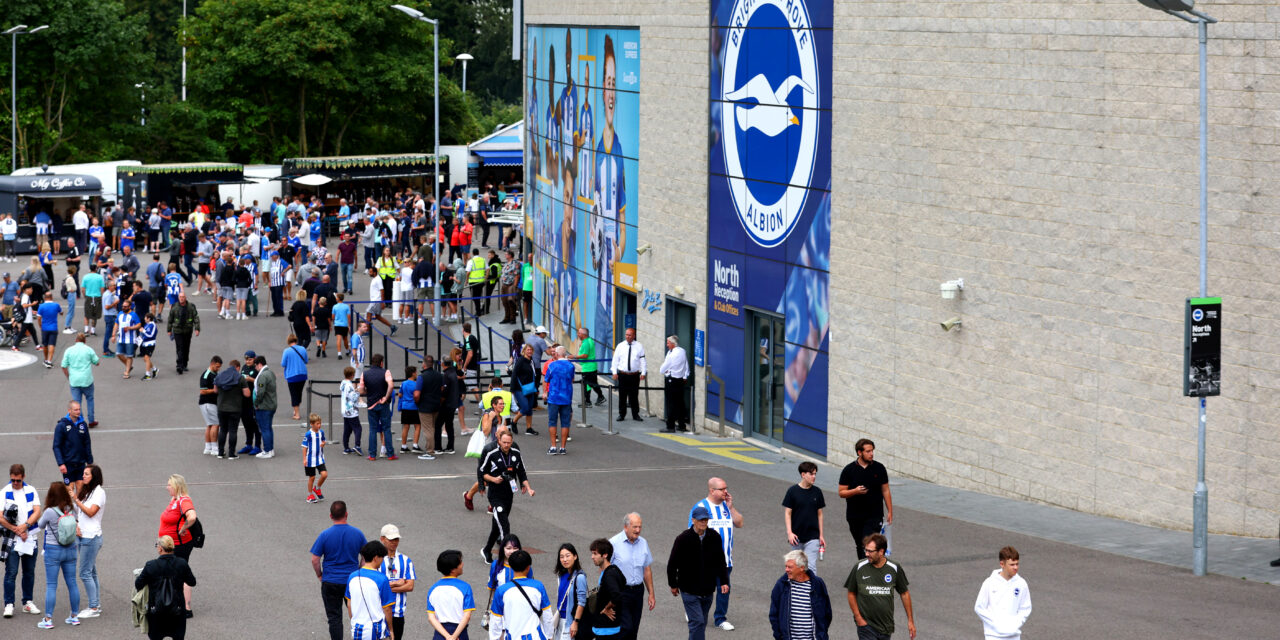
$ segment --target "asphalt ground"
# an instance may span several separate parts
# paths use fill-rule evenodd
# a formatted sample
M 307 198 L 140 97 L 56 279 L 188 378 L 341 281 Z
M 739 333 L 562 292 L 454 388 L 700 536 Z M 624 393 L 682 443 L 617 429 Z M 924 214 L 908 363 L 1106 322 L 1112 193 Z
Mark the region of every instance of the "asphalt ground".
M 120 379 L 120 364 L 106 360 L 96 373 L 98 428 L 93 431 L 95 461 L 104 468 L 108 497 L 104 519 L 105 541 L 98 561 L 104 616 L 71 630 L 61 623 L 68 614 L 66 585 L 59 586 L 54 628 L 47 637 L 125 638 L 137 633 L 128 622 L 133 570 L 152 557 L 159 516 L 168 501 L 164 483 L 171 472 L 185 475 L 209 541 L 191 558 L 198 581 L 189 638 L 279 637 L 320 639 L 328 635 L 308 547 L 328 523 L 327 502 L 343 498 L 350 506 L 352 523 L 371 537 L 387 522 L 398 524 L 404 537 L 400 549 L 417 562 L 419 585 L 410 598 L 406 637 L 430 638 L 424 604 L 437 552 L 452 547 L 465 551 L 465 575 L 483 605 L 486 570 L 479 553 L 491 523 L 478 502 L 476 512 L 465 511 L 460 495 L 474 476 L 474 463 L 460 454 L 427 462 L 410 457 L 372 462 L 329 449 L 326 503 L 306 504 L 298 424 L 289 424 L 287 406 L 277 412 L 277 458 L 221 460 L 201 454 L 201 424 L 195 402 L 199 369 L 214 352 L 228 360 L 251 348 L 266 354 L 275 368 L 288 330 L 281 319 L 215 320 L 207 297 L 197 297 L 204 329 L 193 345 L 192 374 L 173 375 L 171 343 L 159 342 L 160 377 L 154 380 Z M 1110 554 L 1084 534 L 1073 545 L 926 513 L 901 500 L 896 503 L 892 559 L 906 568 L 920 638 L 980 638 L 982 626 L 971 609 L 980 583 L 996 566 L 996 550 L 1009 543 L 1022 551 L 1022 575 L 1028 580 L 1035 609 L 1025 629 L 1027 638 L 1276 638 L 1280 623 L 1275 586 L 1219 576 L 1192 577 L 1187 569 Z M 602 410 L 592 412 L 597 428 L 576 430 L 567 456 L 545 457 L 546 436 L 520 436 L 537 496 L 516 498 L 512 527 L 534 555 L 535 576 L 552 583 L 555 551 L 561 542 L 573 542 L 584 555 L 591 539 L 617 534 L 627 511 L 640 511 L 655 560 L 656 610 L 643 615 L 641 638 L 685 638 L 682 608 L 666 587 L 665 566 L 672 539 L 684 528 L 690 505 L 705 496 L 706 479 L 713 475 L 724 477 L 747 524 L 735 534 L 735 568 L 729 617 L 737 631 L 708 630 L 709 638 L 770 639 L 767 617 L 771 588 L 781 573 L 785 543 L 780 502 L 789 481 L 753 471 L 756 466 L 707 447 L 671 447 L 669 440 L 650 437 L 659 421 L 626 422 L 626 437 L 605 436 Z M 0 464 L 22 462 L 41 494 L 58 475 L 50 448 L 52 428 L 70 396 L 63 376 L 37 364 L 0 373 Z M 834 597 L 833 639 L 856 636 L 841 586 L 855 559 L 841 504 L 834 494 L 835 473 L 824 466 L 817 481 L 827 491 L 827 553 L 819 569 Z M 0 623 L 0 638 L 28 637 L 39 618 L 21 613 Z M 313 360 L 311 377 L 337 379 L 345 360 Z M 38 560 L 35 601 L 43 609 L 44 571 Z M 896 637 L 906 637 L 906 620 L 899 603 Z M 545 412 L 538 413 L 534 426 L 545 433 Z M 472 637 L 483 637 L 477 622 L 471 623 Z

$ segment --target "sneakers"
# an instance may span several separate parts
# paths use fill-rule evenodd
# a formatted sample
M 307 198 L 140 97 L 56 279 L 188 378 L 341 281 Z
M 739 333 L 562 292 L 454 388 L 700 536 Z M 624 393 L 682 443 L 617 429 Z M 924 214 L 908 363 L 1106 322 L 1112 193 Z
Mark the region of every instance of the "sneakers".
M 465 508 L 469 511 L 474 511 L 474 503 L 472 499 L 465 490 L 463 495 Z
M 76 615 L 77 618 L 95 618 L 100 616 L 101 612 L 101 608 L 85 608 Z
M 73 626 L 77 626 L 81 624 L 81 622 L 77 616 L 72 616 L 64 620 L 65 624 Z
M 12 618 L 14 611 L 14 603 L 7 603 L 4 605 L 3 616 L 5 618 Z
M 526 434 L 524 435 L 537 436 L 541 434 L 537 431 L 532 429 L 526 429 L 524 433 Z
M 596 406 L 601 406 L 605 404 L 606 402 L 606 398 L 602 397 L 600 397 L 595 403 Z
M 566 449 L 564 447 L 560 447 L 562 448 L 559 448 L 557 454 L 560 455 L 566 455 L 567 453 Z
M 45 629 L 53 629 L 54 625 L 51 618 L 43 618 L 37 625 L 38 628 Z
M 313 504 L 318 502 L 318 498 L 316 496 L 314 492 L 310 492 L 306 498 L 306 502 Z
M 239 454 L 232 454 L 227 456 L 227 459 L 231 460 L 235 460 L 239 458 Z
M 393 453 L 387 457 L 387 460 L 392 461 L 398 460 L 399 458 L 398 456 Z
M 315 497 L 319 500 L 325 500 L 324 496 L 319 488 L 317 487 L 313 492 Z
M 489 549 L 482 549 L 481 552 L 483 561 L 487 565 L 492 565 L 493 561 L 492 555 Z
M 416 457 L 419 459 L 428 461 L 437 459 L 433 455 L 424 452 Z
M 417 452 L 424 452 L 424 450 L 415 442 L 410 447 L 412 451 Z
M 402 444 L 400 448 L 400 452 L 408 452 L 410 448 L 406 445 Z M 415 447 L 416 449 L 416 444 Z
M 255 457 L 263 459 L 267 459 L 274 458 L 274 451 L 259 451 L 259 453 L 255 454 Z
M 342 452 L 343 455 L 349 455 L 355 453 L 355 450 L 351 448 L 344 448 Z
M 368 455 L 367 460 L 371 461 L 375 461 L 378 459 L 374 456 L 369 456 Z
M 68 327 L 69 328 L 65 328 L 62 332 L 64 334 L 72 334 L 77 332 L 73 329 Z
M 248 455 L 251 455 L 256 457 L 260 457 L 263 452 L 261 448 L 255 446 L 251 448 L 247 452 Z
M 549 447 L 548 452 L 547 450 L 547 455 L 556 455 L 558 450 L 554 447 Z
M 726 620 L 715 626 L 725 631 L 731 631 L 735 629 L 734 625 L 727 620 Z
M 251 454 L 253 447 L 246 445 L 237 451 L 237 455 Z
M 356 446 L 352 449 L 355 454 L 363 456 L 365 454 L 364 453 L 361 448 L 362 447 Z

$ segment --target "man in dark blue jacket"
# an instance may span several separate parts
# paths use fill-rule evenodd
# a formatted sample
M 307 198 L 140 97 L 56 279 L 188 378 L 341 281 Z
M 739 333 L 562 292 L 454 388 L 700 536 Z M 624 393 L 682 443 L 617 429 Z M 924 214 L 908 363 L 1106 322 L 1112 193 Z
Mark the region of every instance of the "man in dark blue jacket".
M 81 405 L 77 402 L 71 401 L 68 406 L 68 413 L 59 420 L 55 429 L 52 448 L 57 463 L 64 479 L 64 483 L 68 485 L 74 495 L 79 491 L 85 465 L 93 463 L 93 458 L 89 430 L 81 414 Z
M 793 550 L 785 555 L 785 573 L 777 581 L 772 592 L 769 616 L 774 640 L 791 640 L 797 638 L 828 640 L 828 629 L 832 619 L 832 611 L 827 589 L 823 580 L 807 568 L 808 560 L 803 551 Z

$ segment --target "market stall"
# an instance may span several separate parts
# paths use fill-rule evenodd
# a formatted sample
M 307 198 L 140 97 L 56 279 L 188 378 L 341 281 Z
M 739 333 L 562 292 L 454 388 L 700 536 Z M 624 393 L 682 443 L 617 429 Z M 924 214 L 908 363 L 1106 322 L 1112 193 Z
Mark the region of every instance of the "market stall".
M 305 200 L 314 195 L 320 196 L 325 208 L 327 233 L 336 227 L 335 216 L 340 205 L 339 200 L 345 198 L 353 210 L 370 197 L 381 203 L 390 203 L 397 193 L 409 189 L 430 194 L 433 175 L 438 174 L 441 191 L 448 188 L 450 176 L 449 157 L 442 155 L 438 160 L 430 154 L 395 154 L 390 155 L 301 158 L 288 158 L 283 161 L 280 179 L 286 185 L 285 192 L 288 197 L 297 196 Z
M 236 163 L 182 163 L 176 164 L 148 165 L 121 167 L 117 173 L 117 190 L 121 204 L 126 210 L 131 206 L 142 212 L 162 201 L 174 208 L 176 221 L 185 221 L 187 217 L 202 201 L 215 211 L 219 204 L 219 187 L 225 185 L 255 184 L 245 178 L 243 165 Z
M 524 170 L 524 122 L 522 120 L 499 129 L 490 135 L 468 145 L 470 156 L 467 185 L 469 193 L 474 193 L 488 185 L 493 185 L 494 191 L 500 190 L 505 192 L 518 191 L 523 182 Z
M 71 217 L 82 203 L 87 205 L 91 215 L 96 215 L 101 205 L 102 188 L 99 180 L 91 175 L 42 173 L 34 175 L 14 176 L 0 176 L 0 214 L 14 215 L 20 225 L 15 249 L 22 254 L 35 253 L 35 218 L 41 211 L 49 214 L 53 223 L 52 237 L 56 239 L 66 237 L 72 232 Z M 61 243 L 57 241 L 56 251 L 61 249 Z

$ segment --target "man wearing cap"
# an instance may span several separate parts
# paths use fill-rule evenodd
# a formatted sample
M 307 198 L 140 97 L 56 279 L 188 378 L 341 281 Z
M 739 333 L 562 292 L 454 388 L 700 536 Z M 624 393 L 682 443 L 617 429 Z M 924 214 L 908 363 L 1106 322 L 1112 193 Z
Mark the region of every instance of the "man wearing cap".
M 689 640 L 704 640 L 707 623 L 707 617 L 718 582 L 720 593 L 727 594 L 729 590 L 729 578 L 722 549 L 722 539 L 716 531 L 707 527 L 711 513 L 705 506 L 697 506 L 692 510 L 692 525 L 675 538 L 667 566 L 668 582 L 672 595 L 681 597 L 688 618 Z
M 409 557 L 397 552 L 401 537 L 398 527 L 393 524 L 386 524 L 381 528 L 380 541 L 388 552 L 380 567 L 380 571 L 389 581 L 394 598 L 391 621 L 394 639 L 403 639 L 407 594 L 413 591 L 416 581 L 416 574 L 413 562 Z
M 192 338 L 200 335 L 200 321 L 197 309 L 194 304 L 188 302 L 185 290 L 178 294 L 178 302 L 170 308 L 167 324 L 167 332 L 170 338 L 175 343 L 176 359 L 176 372 L 181 374 L 188 370 L 188 362 Z

